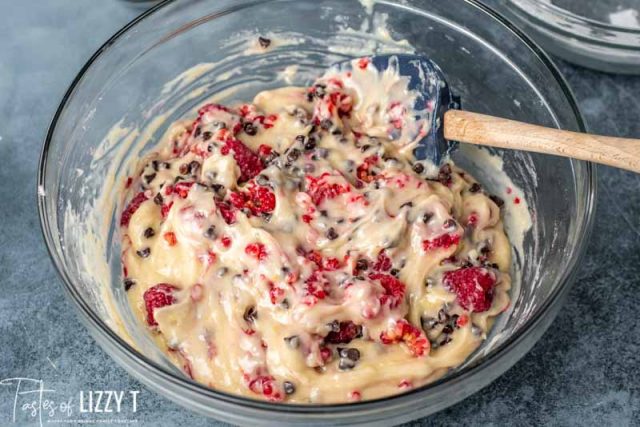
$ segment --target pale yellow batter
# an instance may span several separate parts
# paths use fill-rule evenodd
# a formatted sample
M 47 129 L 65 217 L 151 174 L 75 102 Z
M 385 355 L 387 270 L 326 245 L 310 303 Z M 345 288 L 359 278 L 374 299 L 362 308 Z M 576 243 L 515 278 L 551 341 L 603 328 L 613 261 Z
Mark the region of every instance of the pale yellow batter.
M 511 248 L 503 230 L 499 199 L 487 195 L 472 177 L 449 163 L 435 172 L 413 158 L 412 151 L 426 129 L 412 111 L 414 96 L 406 91 L 406 82 L 392 69 L 379 73 L 365 60 L 359 60 L 349 72 L 329 71 L 310 88 L 290 87 L 259 93 L 252 103 L 230 107 L 210 104 L 201 107 L 197 119 L 175 124 L 154 152 L 143 158 L 127 183 L 121 225 L 125 284 L 135 316 L 147 326 L 171 359 L 195 380 L 220 390 L 268 400 L 304 403 L 345 402 L 394 394 L 431 382 L 462 362 L 482 343 L 494 317 L 509 306 Z

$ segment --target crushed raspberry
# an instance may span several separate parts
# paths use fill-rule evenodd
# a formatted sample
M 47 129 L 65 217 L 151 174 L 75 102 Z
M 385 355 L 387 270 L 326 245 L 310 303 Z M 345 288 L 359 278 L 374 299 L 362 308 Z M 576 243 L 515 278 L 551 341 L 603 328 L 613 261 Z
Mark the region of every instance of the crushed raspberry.
M 227 154 L 231 151 L 233 151 L 235 160 L 241 172 L 239 179 L 239 182 L 244 182 L 248 181 L 260 173 L 260 172 L 264 167 L 262 162 L 258 156 L 239 140 L 232 137 L 228 137 L 221 151 L 222 154 Z
M 366 69 L 370 63 L 370 59 L 365 57 L 358 59 L 357 64 L 360 69 Z
M 258 155 L 263 161 L 272 153 L 273 149 L 269 146 L 265 144 L 261 144 L 258 149 Z
M 479 267 L 466 267 L 444 273 L 443 278 L 443 282 L 446 287 L 457 295 L 460 306 L 465 309 L 474 312 L 483 312 L 488 310 L 491 306 L 493 298 L 493 291 L 496 284 L 496 279 L 495 274 L 485 268 Z
M 413 386 L 412 382 L 408 380 L 405 379 L 401 381 L 398 386 L 400 388 L 412 388 Z
M 374 155 L 368 157 L 364 159 L 364 163 L 363 163 L 357 167 L 357 178 L 364 182 L 371 182 L 376 179 L 376 175 L 371 170 L 372 166 L 378 162 L 378 156 Z
M 340 268 L 341 264 L 340 260 L 334 257 L 327 258 L 323 258 L 319 251 L 315 250 L 309 250 L 311 251 L 300 253 L 307 259 L 312 262 L 317 266 L 319 270 L 334 271 Z
M 273 282 L 269 282 L 268 284 L 269 290 L 269 295 L 271 303 L 275 305 L 281 302 L 283 298 L 285 293 L 284 290 L 276 286 Z
M 247 387 L 253 392 L 257 394 L 262 395 L 272 401 L 280 401 L 284 398 L 281 392 L 277 390 L 274 383 L 275 381 L 274 377 L 269 375 L 261 375 L 256 377 L 252 379 L 247 375 L 245 373 L 245 380 L 247 383 Z
M 207 251 L 206 262 L 207 260 L 207 265 L 212 265 L 216 262 L 217 258 L 217 256 L 214 252 L 210 251 Z
M 220 201 L 216 201 L 216 206 L 220 212 L 221 215 L 226 223 L 230 225 L 235 223 L 235 208 L 231 205 L 229 203 Z
M 358 391 L 356 390 L 349 393 L 349 399 L 352 401 L 360 401 L 362 398 L 361 393 Z
M 230 201 L 233 206 L 238 209 L 248 208 L 252 215 L 259 215 L 265 213 L 270 213 L 275 209 L 276 201 L 274 193 L 267 187 L 256 185 L 250 185 L 247 192 L 233 192 L 230 196 Z
M 513 201 L 514 201 L 514 205 L 515 203 L 516 205 L 521 203 L 521 199 L 519 197 L 515 197 Z
M 120 223 L 120 225 L 124 227 L 128 226 L 132 216 L 136 212 L 140 205 L 148 199 L 144 192 L 140 192 L 132 199 L 122 213 Z
M 467 221 L 467 225 L 472 226 L 472 227 L 476 225 L 478 221 L 478 216 L 476 213 L 472 213 L 468 216 Z
M 173 190 L 179 197 L 183 199 L 187 198 L 189 191 L 194 184 L 194 182 L 186 182 L 182 181 L 178 183 L 173 187 Z
M 385 290 L 385 294 L 380 297 L 380 303 L 383 305 L 389 302 L 389 307 L 392 309 L 396 308 L 403 300 L 405 295 L 405 284 L 393 276 L 387 274 L 373 273 L 368 277 L 372 280 L 378 280 Z
M 388 345 L 402 342 L 407 346 L 411 354 L 415 357 L 426 355 L 430 352 L 430 342 L 421 330 L 414 326 L 404 319 L 399 319 L 392 328 L 381 333 L 380 338 L 381 342 Z
M 329 283 L 324 276 L 320 270 L 315 270 L 311 275 L 305 282 L 305 286 L 304 290 L 305 296 L 303 299 L 303 303 L 310 306 L 315 305 L 317 301 L 326 298 L 328 294 Z
M 339 323 L 339 331 L 333 331 L 329 332 L 324 339 L 325 342 L 331 344 L 347 344 L 354 339 L 362 336 L 362 330 L 361 326 L 357 325 L 351 321 L 345 321 Z
M 267 258 L 267 253 L 264 243 L 254 243 L 248 244 L 245 248 L 245 253 L 261 261 Z
M 163 218 L 166 218 L 169 212 L 172 207 L 174 202 L 172 201 L 167 204 L 163 204 L 161 207 L 161 214 Z
M 228 236 L 224 236 L 221 238 L 221 242 L 223 246 L 223 247 L 228 248 L 230 247 L 232 242 L 231 238 L 227 237 Z
M 147 321 L 150 326 L 156 326 L 158 325 L 154 317 L 154 313 L 156 309 L 176 303 L 173 294 L 177 289 L 177 288 L 171 285 L 164 283 L 160 283 L 148 289 L 143 296 L 147 313 Z
M 464 315 L 459 316 L 457 320 L 456 321 L 456 326 L 460 328 L 465 326 L 468 324 L 469 318 L 466 314 L 462 314 Z
M 392 264 L 391 260 L 386 254 L 384 250 L 383 250 L 379 252 L 377 259 L 372 268 L 376 271 L 388 271 L 392 268 Z
M 165 233 L 164 233 L 163 237 L 170 247 L 171 246 L 175 246 L 177 243 L 177 238 L 174 232 L 167 232 Z
M 312 216 L 307 214 L 303 214 L 305 215 L 302 215 L 302 221 L 308 224 L 312 221 Z
M 329 101 L 331 105 L 337 108 L 338 116 L 340 117 L 349 116 L 352 110 L 353 106 L 353 101 L 351 96 L 345 94 L 340 92 L 334 92 L 329 95 Z
M 323 346 L 324 347 L 320 347 L 320 354 L 323 364 L 325 364 L 329 361 L 330 361 L 333 355 L 333 353 L 331 349 Z
M 330 175 L 326 172 L 317 178 L 309 175 L 306 176 L 307 184 L 307 192 L 315 205 L 319 205 L 326 199 L 332 199 L 342 194 L 350 191 L 349 184 L 343 185 L 336 183 L 330 183 L 325 180 Z
M 456 234 L 444 234 L 434 239 L 428 240 L 423 240 L 423 248 L 426 252 L 440 248 L 446 249 L 450 247 L 458 244 L 460 240 L 460 235 Z
M 127 177 L 125 184 L 125 189 L 129 189 L 133 181 L 133 178 L 131 177 Z

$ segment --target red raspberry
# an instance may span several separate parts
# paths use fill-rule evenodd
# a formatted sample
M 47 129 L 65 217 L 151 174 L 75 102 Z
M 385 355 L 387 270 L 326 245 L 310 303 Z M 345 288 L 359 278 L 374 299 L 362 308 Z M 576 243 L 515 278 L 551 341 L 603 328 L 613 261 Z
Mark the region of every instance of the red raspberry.
M 182 181 L 178 183 L 173 187 L 173 191 L 181 198 L 186 199 L 191 188 L 194 184 L 194 182 L 188 182 Z
M 144 192 L 140 192 L 132 199 L 122 213 L 121 219 L 119 224 L 124 227 L 128 226 L 131 218 L 143 202 L 145 202 L 148 198 Z
M 245 380 L 249 389 L 253 392 L 257 394 L 262 395 L 272 401 L 279 401 L 283 400 L 283 396 L 281 392 L 276 389 L 275 380 L 273 376 L 269 375 L 260 375 L 252 379 L 247 375 L 245 373 Z
M 351 321 L 345 321 L 339 323 L 339 331 L 333 331 L 328 334 L 324 339 L 325 342 L 331 344 L 347 344 L 356 338 L 360 338 L 362 335 L 362 327 L 359 325 L 357 325 Z
M 326 298 L 328 294 L 329 283 L 324 276 L 320 270 L 315 270 L 311 275 L 305 282 L 305 290 L 304 288 L 305 296 L 302 302 L 307 305 L 311 306 L 316 304 L 318 300 Z
M 282 301 L 282 300 L 284 296 L 284 290 L 276 286 L 273 282 L 269 282 L 268 284 L 269 288 L 269 294 L 271 303 L 275 305 Z
M 385 290 L 385 294 L 380 297 L 380 303 L 383 305 L 389 302 L 389 307 L 392 309 L 396 308 L 404 299 L 406 286 L 399 280 L 393 276 L 386 274 L 374 273 L 369 276 L 371 280 L 378 280 Z
M 245 248 L 245 253 L 261 261 L 267 258 L 268 255 L 264 243 L 254 243 L 248 244 Z
M 226 202 L 216 201 L 216 206 L 220 212 L 220 213 L 224 220 L 228 225 L 235 223 L 235 208 Z
M 392 268 L 392 264 L 391 260 L 386 254 L 384 250 L 383 250 L 379 252 L 377 259 L 372 268 L 376 271 L 388 271 Z
M 174 232 L 165 232 L 163 236 L 165 240 L 168 244 L 170 246 L 175 246 L 177 243 L 177 238 Z
M 259 215 L 263 213 L 270 213 L 275 209 L 276 201 L 274 193 L 264 186 L 250 185 L 247 192 L 233 192 L 230 196 L 230 201 L 233 206 L 239 209 L 248 208 L 253 215 Z
M 493 291 L 496 284 L 496 279 L 495 274 L 486 268 L 478 267 L 466 267 L 444 273 L 443 280 L 444 286 L 457 295 L 460 306 L 465 309 L 474 312 L 483 312 L 488 310 L 491 306 L 493 298 Z
M 175 299 L 173 295 L 177 288 L 169 284 L 164 283 L 160 283 L 148 289 L 143 295 L 144 300 L 147 313 L 147 321 L 150 326 L 156 326 L 158 325 L 154 317 L 154 311 L 159 308 L 175 303 Z
M 221 150 L 221 153 L 225 154 L 232 150 L 234 153 L 234 158 L 241 172 L 238 182 L 244 182 L 248 181 L 260 173 L 260 172 L 264 167 L 262 162 L 258 156 L 239 140 L 232 137 L 226 139 L 225 144 Z
M 458 244 L 460 240 L 460 235 L 456 234 L 444 234 L 434 239 L 428 240 L 423 240 L 423 248 L 426 252 L 440 248 L 446 249 L 450 247 Z
M 364 182 L 371 182 L 376 179 L 376 175 L 371 171 L 371 167 L 378 162 L 378 156 L 374 155 L 368 157 L 364 159 L 364 163 L 358 166 L 357 171 L 357 178 Z
M 404 319 L 400 319 L 396 323 L 393 328 L 390 329 L 381 333 L 380 340 L 384 344 L 393 344 L 402 342 L 406 345 L 411 353 L 415 357 L 421 356 L 429 354 L 430 349 L 430 342 L 424 334 L 422 330 L 414 326 Z
M 328 183 L 325 178 L 329 176 L 327 172 L 316 178 L 309 175 L 306 176 L 307 184 L 307 192 L 315 205 L 319 205 L 326 199 L 332 199 L 342 194 L 350 191 L 348 184 L 344 185 L 341 185 L 337 183 Z
M 370 59 L 366 57 L 365 57 L 358 59 L 357 63 L 358 67 L 362 69 L 366 69 L 368 66 L 370 62 Z

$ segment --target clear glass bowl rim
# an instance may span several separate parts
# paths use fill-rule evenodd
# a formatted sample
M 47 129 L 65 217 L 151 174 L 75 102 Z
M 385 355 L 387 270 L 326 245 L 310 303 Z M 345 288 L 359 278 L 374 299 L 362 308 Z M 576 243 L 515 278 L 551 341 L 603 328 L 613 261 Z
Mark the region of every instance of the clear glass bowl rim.
M 589 18 L 567 10 L 551 3 L 543 2 L 536 0 L 507 0 L 507 3 L 524 13 L 531 19 L 545 27 L 554 29 L 556 32 L 569 34 L 573 37 L 594 42 L 631 50 L 640 50 L 640 45 L 632 41 L 640 37 L 640 29 L 619 26 Z M 597 38 L 587 36 L 593 28 L 609 32 L 613 34 L 604 41 Z M 572 25 L 579 24 L 581 28 L 579 33 L 567 31 L 563 26 L 556 24 L 559 18 L 563 23 L 570 21 Z M 520 7 L 519 3 L 526 3 L 528 7 L 535 9 L 536 13 L 532 14 Z
M 404 404 L 412 402 L 415 395 L 431 392 L 436 392 L 446 384 L 463 381 L 479 373 L 508 353 L 532 331 L 558 299 L 568 290 L 585 251 L 593 225 L 596 196 L 596 171 L 594 163 L 581 162 L 585 167 L 586 200 L 584 214 L 580 221 L 575 255 L 560 277 L 556 279 L 559 283 L 551 294 L 521 328 L 520 333 L 511 336 L 476 363 L 434 382 L 402 394 L 360 402 L 324 405 L 272 403 L 248 398 L 212 389 L 171 372 L 140 353 L 109 328 L 94 312 L 76 290 L 57 253 L 45 199 L 36 193 L 41 228 L 48 252 L 64 285 L 65 290 L 81 313 L 83 322 L 94 327 L 93 331 L 104 337 L 111 346 L 119 347 L 135 365 L 144 370 L 150 370 L 168 382 L 213 399 L 251 409 L 273 412 L 284 411 L 301 414 L 307 413 L 348 412 L 358 410 L 365 412 L 390 403 Z M 37 180 L 38 188 L 46 188 L 46 174 L 49 148 L 52 143 L 57 123 L 68 102 L 72 98 L 77 87 L 96 60 L 104 53 L 122 36 L 139 23 L 161 9 L 179 0 L 165 0 L 135 18 L 112 36 L 92 55 L 71 83 L 53 117 L 44 142 L 39 161 Z M 478 0 L 461 0 L 490 16 L 516 35 L 547 68 L 558 83 L 575 116 L 579 131 L 586 132 L 586 127 L 573 94 L 564 78 L 547 54 L 527 36 L 505 18 Z M 224 10 L 228 13 L 261 3 L 276 2 L 280 0 L 256 0 L 232 6 Z

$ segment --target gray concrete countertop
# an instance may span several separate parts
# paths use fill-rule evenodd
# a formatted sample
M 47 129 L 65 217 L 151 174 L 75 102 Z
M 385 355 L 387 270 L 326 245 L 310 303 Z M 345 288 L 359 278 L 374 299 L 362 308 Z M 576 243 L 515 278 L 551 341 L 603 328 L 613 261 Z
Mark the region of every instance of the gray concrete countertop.
M 107 38 L 139 13 L 140 9 L 121 1 L 81 2 L 77 0 L 0 0 L 0 380 L 23 378 L 43 381 L 44 398 L 54 401 L 51 417 L 46 407 L 33 418 L 24 404 L 36 400 L 37 393 L 16 395 L 17 381 L 0 381 L 0 425 L 11 425 L 15 411 L 16 424 L 38 425 L 40 414 L 43 422 L 82 420 L 130 420 L 142 425 L 209 425 L 214 422 L 181 408 L 136 382 L 99 348 L 80 323 L 64 294 L 41 237 L 35 202 L 37 160 L 48 125 L 67 86 L 86 60 Z M 640 176 L 603 167 L 599 169 L 599 201 L 595 230 L 577 280 L 560 315 L 530 353 L 489 387 L 443 412 L 414 423 L 418 425 L 640 425 L 640 192 Z M 608 75 L 557 62 L 574 91 L 591 130 L 603 134 L 640 137 L 640 78 Z M 126 395 L 120 413 L 80 413 L 80 392 L 87 410 L 89 393 L 104 390 L 124 391 Z M 23 380 L 20 391 L 36 390 L 39 383 Z M 137 391 L 137 411 L 133 412 L 131 391 Z M 71 413 L 65 411 L 69 401 Z

